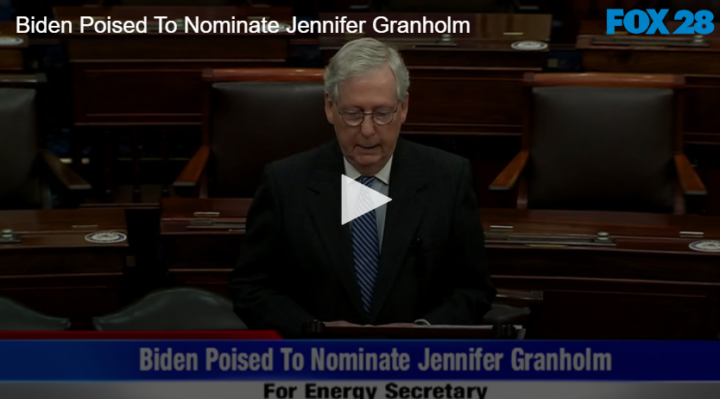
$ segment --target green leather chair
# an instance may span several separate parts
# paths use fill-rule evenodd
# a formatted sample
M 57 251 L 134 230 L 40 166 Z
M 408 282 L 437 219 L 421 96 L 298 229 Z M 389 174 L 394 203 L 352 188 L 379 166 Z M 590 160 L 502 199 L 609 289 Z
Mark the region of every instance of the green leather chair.
M 187 287 L 160 290 L 149 294 L 135 303 L 116 313 L 93 318 L 93 323 L 96 330 L 115 331 L 143 330 L 164 331 L 193 330 L 242 330 L 247 329 L 246 325 L 235 315 L 231 301 L 223 296 L 204 290 Z
M 54 317 L 48 316 L 37 312 L 13 300 L 4 297 L 0 297 L 0 331 L 59 331 L 68 330 L 71 325 L 70 320 L 66 318 Z

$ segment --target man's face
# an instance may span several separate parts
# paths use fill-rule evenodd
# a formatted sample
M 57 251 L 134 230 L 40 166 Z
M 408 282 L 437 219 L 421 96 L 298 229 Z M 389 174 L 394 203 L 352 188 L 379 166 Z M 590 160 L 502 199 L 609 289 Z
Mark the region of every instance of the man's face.
M 344 156 L 362 175 L 374 175 L 382 169 L 391 157 L 395 149 L 401 127 L 406 118 L 408 106 L 408 98 L 407 94 L 403 103 L 398 103 L 397 92 L 397 83 L 390 67 L 386 65 L 372 74 L 343 82 L 338 85 L 338 100 L 335 105 L 326 93 L 325 106 L 328 121 L 333 124 L 340 147 Z M 357 118 L 359 113 L 366 113 L 364 120 L 357 126 L 352 126 L 345 121 L 341 113 L 345 113 L 345 119 L 352 119 L 353 115 Z M 383 115 L 388 116 L 392 113 L 392 121 L 385 125 L 378 125 L 373 118 L 373 112 L 382 119 Z

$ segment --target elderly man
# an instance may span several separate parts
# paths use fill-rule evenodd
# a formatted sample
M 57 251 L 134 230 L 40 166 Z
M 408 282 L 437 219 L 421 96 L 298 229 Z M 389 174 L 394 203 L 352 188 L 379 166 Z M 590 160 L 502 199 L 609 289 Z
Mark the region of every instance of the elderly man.
M 334 125 L 337 139 L 318 148 L 268 165 L 249 214 L 246 237 L 239 262 L 230 279 L 236 312 L 251 328 L 276 330 L 286 337 L 299 337 L 304 322 L 320 320 L 332 325 L 360 325 L 477 324 L 490 308 L 495 292 L 490 280 L 485 258 L 482 230 L 468 162 L 460 157 L 398 138 L 409 108 L 409 75 L 401 57 L 396 50 L 374 39 L 364 38 L 347 43 L 331 60 L 325 74 L 325 111 L 329 122 Z M 342 174 L 390 197 L 392 201 L 345 224 L 341 224 L 341 178 Z

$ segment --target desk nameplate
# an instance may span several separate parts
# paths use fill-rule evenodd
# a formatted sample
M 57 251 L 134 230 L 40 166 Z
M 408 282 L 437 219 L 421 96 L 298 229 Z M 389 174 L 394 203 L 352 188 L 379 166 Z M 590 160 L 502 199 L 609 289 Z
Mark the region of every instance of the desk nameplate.
M 617 245 L 611 241 L 600 241 L 597 237 L 583 236 L 543 236 L 515 234 L 505 234 L 489 232 L 485 234 L 486 243 L 516 245 L 543 245 L 582 246 L 594 246 L 613 247 Z
M 630 36 L 632 37 L 614 36 L 595 36 L 592 40 L 592 45 L 607 46 L 639 46 L 644 47 L 649 46 L 654 48 L 659 47 L 708 47 L 711 45 L 701 37 L 697 38 L 657 38 L 653 37 L 647 38 Z
M 245 230 L 246 226 L 246 221 L 216 220 L 194 220 L 190 221 L 187 227 L 189 229 L 236 229 Z

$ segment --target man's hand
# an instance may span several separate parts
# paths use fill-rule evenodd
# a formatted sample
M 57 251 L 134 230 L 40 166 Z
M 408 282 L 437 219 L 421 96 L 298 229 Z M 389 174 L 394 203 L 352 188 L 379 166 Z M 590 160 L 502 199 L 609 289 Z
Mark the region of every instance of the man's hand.
M 413 323 L 391 323 L 389 324 L 379 325 L 375 327 L 382 328 L 412 328 L 417 327 L 417 325 Z
M 330 322 L 324 322 L 323 324 L 327 327 L 361 327 L 360 325 L 347 322 L 348 321 L 334 321 Z

